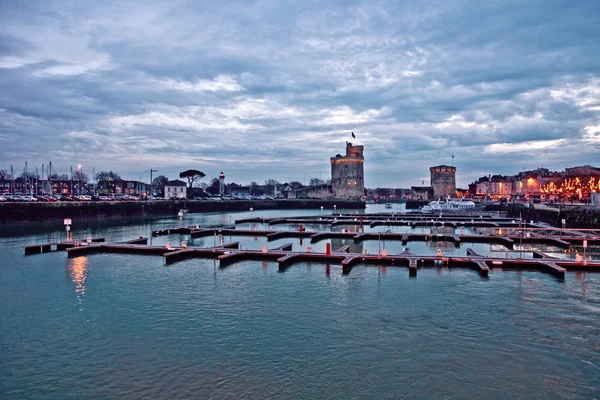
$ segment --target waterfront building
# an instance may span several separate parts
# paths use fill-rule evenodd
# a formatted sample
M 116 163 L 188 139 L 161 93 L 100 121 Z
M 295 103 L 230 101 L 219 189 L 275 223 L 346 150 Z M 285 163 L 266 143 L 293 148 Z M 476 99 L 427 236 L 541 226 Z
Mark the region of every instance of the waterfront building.
M 99 180 L 97 186 L 97 191 L 99 195 L 123 195 L 123 194 L 135 196 L 142 196 L 149 193 L 150 187 L 147 183 L 138 181 L 118 179 L 116 180 Z
M 456 181 L 455 177 L 456 173 L 456 166 L 438 165 L 430 168 L 431 185 L 433 193 L 433 198 L 436 199 L 445 198 L 449 196 L 454 198 L 456 194 Z
M 553 172 L 545 168 L 537 168 L 539 169 L 528 171 L 523 171 L 515 176 L 515 186 L 514 190 L 516 197 L 520 197 L 526 199 L 541 199 L 543 194 L 542 188 L 550 183 L 561 179 L 564 174 L 557 172 Z
M 427 186 L 412 186 L 411 189 L 411 195 L 412 199 L 419 200 L 431 200 L 433 195 L 433 191 L 431 187 Z
M 75 193 L 72 193 L 71 188 L 72 184 L 71 186 L 72 181 L 70 180 L 52 180 L 51 182 L 52 190 L 52 194 L 59 195 L 72 195 Z
M 50 194 L 49 187 L 49 181 L 45 179 L 44 180 L 38 179 L 27 179 L 22 177 L 18 177 L 12 180 L 8 179 L 0 179 L 0 194 L 11 194 L 9 193 L 18 194 L 39 195 Z M 71 194 L 71 184 L 72 182 L 74 189 L 79 183 L 70 180 L 52 180 L 52 194 Z
M 13 188 L 12 182 L 10 179 L 6 179 L 2 178 L 1 180 L 0 178 L 0 194 L 10 194 L 11 192 L 12 186 Z
M 294 190 L 290 189 L 287 193 L 287 199 L 316 199 L 329 200 L 334 199 L 333 186 L 330 184 L 323 184 L 321 185 L 309 186 Z
M 363 146 L 355 146 L 350 142 L 346 142 L 346 154 L 343 156 L 339 154 L 330 158 L 331 166 L 331 183 L 334 198 L 346 200 L 364 200 L 364 165 Z
M 471 193 L 469 189 L 459 188 L 457 188 L 456 191 L 456 197 L 459 198 L 466 198 L 471 197 Z
M 587 165 L 582 166 L 578 166 L 570 168 L 565 168 L 565 176 L 568 177 L 600 177 L 600 168 Z
M 169 180 L 165 185 L 165 198 L 186 198 L 187 194 L 187 186 L 185 182 L 178 180 Z
M 515 195 L 515 178 L 511 176 L 493 175 L 494 176 L 481 177 L 477 181 L 470 185 L 470 191 L 477 197 L 484 198 L 501 199 L 499 198 L 510 199 Z
M 367 189 L 367 195 L 376 199 L 395 199 L 406 198 L 410 196 L 412 192 L 411 189 L 405 188 L 378 188 L 374 189 Z
M 245 186 L 237 184 L 233 182 L 229 186 L 229 191 L 232 197 L 247 197 L 251 196 L 252 192 L 251 187 L 247 185 Z

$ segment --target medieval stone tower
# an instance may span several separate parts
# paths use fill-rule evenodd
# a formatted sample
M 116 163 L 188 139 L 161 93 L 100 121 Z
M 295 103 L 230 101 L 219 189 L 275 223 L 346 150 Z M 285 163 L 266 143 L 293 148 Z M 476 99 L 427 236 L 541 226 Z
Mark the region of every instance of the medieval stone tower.
M 455 197 L 456 191 L 456 183 L 455 179 L 456 167 L 444 165 L 430 167 L 431 184 L 434 199 L 445 198 L 448 196 Z
M 364 200 L 364 167 L 363 146 L 353 146 L 351 142 L 346 142 L 346 156 L 338 154 L 334 157 L 330 157 L 331 167 L 331 179 L 333 194 L 336 199 L 353 200 Z

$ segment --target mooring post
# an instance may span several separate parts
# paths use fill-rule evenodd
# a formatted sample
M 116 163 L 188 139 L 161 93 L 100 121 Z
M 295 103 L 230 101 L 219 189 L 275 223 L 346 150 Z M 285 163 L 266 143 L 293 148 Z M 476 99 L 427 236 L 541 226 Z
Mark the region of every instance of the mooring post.
M 326 254 L 328 257 L 331 253 L 331 243 L 326 243 Z

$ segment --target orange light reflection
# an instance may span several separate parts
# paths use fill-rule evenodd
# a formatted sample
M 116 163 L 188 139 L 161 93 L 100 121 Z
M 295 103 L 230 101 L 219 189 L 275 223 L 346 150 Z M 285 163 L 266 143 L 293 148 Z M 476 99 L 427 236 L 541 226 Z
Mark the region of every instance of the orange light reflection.
M 70 278 L 76 285 L 75 291 L 80 305 L 82 304 L 85 295 L 86 287 L 85 285 L 87 269 L 88 262 L 88 258 L 84 256 L 73 258 L 69 260 L 67 268 Z M 84 309 L 80 308 L 80 312 Z

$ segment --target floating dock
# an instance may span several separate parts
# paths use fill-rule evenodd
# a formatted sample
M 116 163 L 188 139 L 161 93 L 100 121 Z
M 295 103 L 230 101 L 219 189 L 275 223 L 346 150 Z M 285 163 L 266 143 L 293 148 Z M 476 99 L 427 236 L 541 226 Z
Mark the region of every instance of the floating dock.
M 334 238 L 346 239 L 355 243 L 378 240 L 387 241 L 398 241 L 404 244 L 413 241 L 438 242 L 450 242 L 458 249 L 465 243 L 480 243 L 499 244 L 509 249 L 504 257 L 490 257 L 479 254 L 467 247 L 465 257 L 437 255 L 417 255 L 405 251 L 399 254 L 387 254 L 385 250 L 380 254 L 351 253 L 349 244 L 333 250 L 327 242 L 327 252 L 294 251 L 293 244 L 289 243 L 270 249 L 266 246 L 261 250 L 240 249 L 239 242 L 234 241 L 214 247 L 189 247 L 183 242 L 178 246 L 158 246 L 148 245 L 148 238 L 140 237 L 121 243 L 106 243 L 104 238 L 88 238 L 84 240 L 25 246 L 25 256 L 55 251 L 66 251 L 69 257 L 85 256 L 100 253 L 122 253 L 157 256 L 163 257 L 166 265 L 189 259 L 214 259 L 223 268 L 240 261 L 252 260 L 276 262 L 281 273 L 296 262 L 315 262 L 341 265 L 343 274 L 349 274 L 355 264 L 407 267 L 411 277 L 416 276 L 418 269 L 427 267 L 464 268 L 475 270 L 483 277 L 488 277 L 494 269 L 535 270 L 552 274 L 562 279 L 567 271 L 583 271 L 600 272 L 600 261 L 565 260 L 552 257 L 538 250 L 529 250 L 534 258 L 508 257 L 508 253 L 518 253 L 512 250 L 516 244 L 541 244 L 567 249 L 574 245 L 587 244 L 600 245 L 600 231 L 565 230 L 533 223 L 519 223 L 507 218 L 484 216 L 404 215 L 371 215 L 331 215 L 319 217 L 273 218 L 255 218 L 239 220 L 235 223 L 259 223 L 263 225 L 291 224 L 300 226 L 298 230 L 248 229 L 238 229 L 234 226 L 203 228 L 199 226 L 179 227 L 152 231 L 152 237 L 171 235 L 187 235 L 192 238 L 201 237 L 219 236 L 219 242 L 223 244 L 223 238 L 240 236 L 265 237 L 268 242 L 288 238 L 308 239 L 312 243 Z M 305 224 L 326 226 L 355 225 L 375 227 L 380 226 L 441 226 L 454 228 L 469 227 L 482 227 L 498 229 L 498 233 L 472 234 L 396 233 L 389 229 L 384 232 L 365 232 L 361 229 L 334 231 L 328 230 L 308 231 L 303 228 Z
M 255 250 L 240 250 L 238 241 L 214 247 L 196 248 L 153 246 L 142 243 L 144 238 L 138 238 L 126 243 L 106 243 L 98 239 L 92 242 L 78 243 L 60 243 L 60 248 L 66 251 L 69 257 L 86 256 L 101 253 L 121 253 L 158 256 L 164 257 L 165 264 L 169 265 L 183 260 L 196 259 L 213 259 L 218 260 L 220 267 L 224 268 L 236 262 L 251 260 L 277 262 L 282 273 L 291 265 L 298 262 L 315 262 L 329 264 L 341 264 L 343 274 L 349 274 L 355 264 L 369 265 L 407 267 L 411 276 L 416 276 L 418 269 L 429 267 L 464 268 L 475 270 L 483 277 L 489 277 L 490 272 L 497 268 L 504 270 L 536 270 L 549 273 L 562 279 L 567 271 L 581 271 L 600 272 L 600 261 L 579 262 L 571 260 L 562 260 L 548 256 L 541 252 L 535 250 L 533 259 L 513 258 L 485 257 L 468 248 L 466 257 L 429 256 L 420 256 L 409 253 L 393 254 L 366 254 L 348 253 L 349 245 L 327 253 L 293 251 L 291 243 L 271 249 Z M 26 249 L 26 255 L 41 253 L 32 253 L 29 245 Z M 32 247 L 42 248 L 47 244 Z

